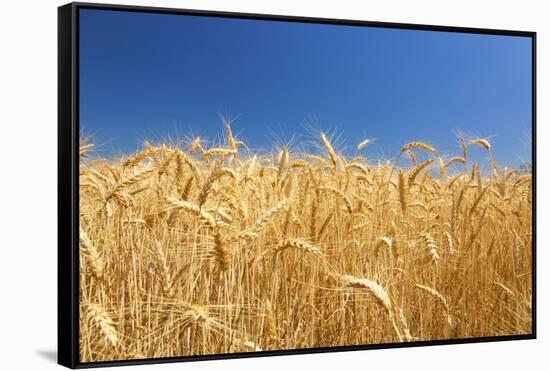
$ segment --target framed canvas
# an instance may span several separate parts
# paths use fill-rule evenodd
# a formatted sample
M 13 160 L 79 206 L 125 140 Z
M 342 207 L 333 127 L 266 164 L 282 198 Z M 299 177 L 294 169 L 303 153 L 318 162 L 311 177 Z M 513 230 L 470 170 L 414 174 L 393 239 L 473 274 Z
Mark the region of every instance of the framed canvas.
M 71 368 L 152 363 L 528 339 L 536 337 L 536 181 L 535 134 L 536 81 L 535 32 L 435 26 L 364 21 L 77 3 L 59 7 L 58 236 L 58 363 Z

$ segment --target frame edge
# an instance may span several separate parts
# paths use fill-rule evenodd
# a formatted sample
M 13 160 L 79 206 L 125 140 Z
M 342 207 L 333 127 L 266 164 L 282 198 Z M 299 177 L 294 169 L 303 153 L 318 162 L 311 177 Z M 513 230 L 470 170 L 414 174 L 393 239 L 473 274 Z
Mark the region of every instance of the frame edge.
M 328 24 L 355 26 L 365 26 L 379 28 L 389 28 L 428 31 L 437 31 L 463 33 L 469 33 L 531 37 L 537 32 L 530 30 L 516 30 L 459 26 L 450 26 L 430 24 L 377 21 L 342 18 L 336 18 L 266 13 L 253 13 L 218 10 L 205 10 L 193 8 L 180 8 L 160 6 L 129 5 L 125 4 L 105 3 L 72 2 L 74 6 L 79 8 L 96 9 L 117 11 L 128 11 L 149 13 L 180 14 L 198 16 L 260 20 L 305 23 Z
M 331 353 L 335 352 L 409 348 L 421 346 L 473 344 L 478 343 L 537 339 L 536 304 L 537 293 L 536 286 L 536 140 L 536 65 L 536 31 L 527 31 L 403 23 L 280 15 L 276 14 L 244 13 L 224 11 L 98 3 L 72 2 L 58 8 L 58 360 L 58 364 L 74 369 L 116 366 L 158 364 L 180 362 L 187 362 L 309 354 Z M 533 209 L 532 280 L 533 285 L 532 308 L 532 332 L 529 334 L 436 340 L 407 343 L 368 344 L 356 346 L 351 346 L 265 351 L 258 353 L 230 353 L 145 359 L 103 361 L 88 363 L 79 361 L 79 286 L 78 213 L 78 163 L 78 12 L 79 8 L 190 15 L 214 17 L 282 21 L 308 23 L 351 25 L 417 30 L 500 35 L 528 37 L 532 40 L 532 116 Z
M 78 342 L 78 327 L 74 326 L 78 319 L 78 308 L 74 306 L 75 298 L 78 293 L 77 284 L 75 280 L 75 267 L 78 267 L 78 256 L 74 247 L 75 234 L 74 215 L 74 199 L 75 189 L 74 176 L 75 172 L 74 165 L 76 143 L 75 139 L 75 89 L 76 84 L 75 63 L 75 7 L 73 3 L 58 7 L 58 146 L 58 228 L 57 232 L 58 246 L 57 309 L 58 314 L 57 323 L 57 363 L 66 367 L 75 368 L 78 364 L 78 350 L 75 346 Z

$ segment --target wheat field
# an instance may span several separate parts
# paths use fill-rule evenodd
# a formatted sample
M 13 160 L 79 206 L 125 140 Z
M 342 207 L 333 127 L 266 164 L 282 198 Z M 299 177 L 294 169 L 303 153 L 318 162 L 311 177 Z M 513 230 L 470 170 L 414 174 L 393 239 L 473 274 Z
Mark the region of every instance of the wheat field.
M 227 124 L 222 145 L 208 147 L 198 137 L 184 146 L 146 144 L 138 153 L 107 161 L 92 157 L 93 144 L 81 139 L 80 153 L 80 361 L 85 362 L 388 343 L 525 334 L 532 332 L 531 304 L 532 260 L 532 177 L 529 172 L 504 168 L 492 161 L 491 145 L 486 139 L 458 140 L 456 157 L 443 158 L 428 142 L 407 142 L 393 160 L 373 162 L 364 157 L 347 158 L 334 148 L 326 134 L 318 133 L 319 152 L 295 153 L 285 146 L 271 155 L 254 154 L 234 135 Z M 467 156 L 472 149 L 486 152 L 489 171 L 484 171 Z M 357 145 L 358 152 L 368 155 L 368 140 Z

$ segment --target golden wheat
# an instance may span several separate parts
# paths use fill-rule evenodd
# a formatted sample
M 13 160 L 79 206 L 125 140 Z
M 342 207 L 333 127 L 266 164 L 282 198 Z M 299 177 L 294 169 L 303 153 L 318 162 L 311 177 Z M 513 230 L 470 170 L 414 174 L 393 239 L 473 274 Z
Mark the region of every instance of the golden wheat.
M 319 136 L 322 153 L 294 153 L 284 144 L 276 154 L 253 155 L 225 122 L 225 142 L 211 148 L 198 136 L 189 142 L 187 148 L 147 143 L 133 155 L 102 161 L 91 157 L 92 143 L 80 141 L 80 360 L 84 362 L 320 347 L 524 334 L 531 332 L 532 174 L 490 163 L 490 175 L 480 171 L 486 167 L 467 158 L 469 144 L 492 149 L 487 139 L 460 140 L 459 155 L 444 161 L 433 146 L 416 140 L 402 146 L 396 161 L 370 162 L 364 157 L 349 158 L 336 150 L 323 132 Z M 402 167 L 398 160 L 405 153 L 410 158 L 409 167 Z M 367 150 L 368 139 L 358 144 L 356 150 Z M 429 169 L 435 160 L 440 163 L 439 173 Z

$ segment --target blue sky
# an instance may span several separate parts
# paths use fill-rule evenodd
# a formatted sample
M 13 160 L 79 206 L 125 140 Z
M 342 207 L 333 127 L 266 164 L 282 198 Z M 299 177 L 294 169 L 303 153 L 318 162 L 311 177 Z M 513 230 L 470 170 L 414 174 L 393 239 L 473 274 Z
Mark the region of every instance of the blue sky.
M 326 131 L 334 136 L 337 147 L 353 156 L 355 145 L 366 137 L 377 140 L 362 153 L 371 158 L 393 158 L 403 143 L 413 140 L 427 141 L 448 156 L 458 152 L 456 132 L 461 131 L 476 137 L 489 138 L 493 145 L 493 155 L 499 163 L 514 165 L 529 160 L 531 155 L 531 40 L 526 37 L 498 36 L 236 19 L 84 9 L 80 13 L 80 125 L 82 135 L 92 135 L 98 147 L 97 154 L 103 156 L 135 152 L 143 139 L 183 138 L 192 135 L 218 141 L 222 133 L 220 114 L 234 119 L 233 130 L 252 149 L 264 151 L 290 141 L 299 149 L 298 144 L 316 141 L 315 129 Z M 480 148 L 478 156 L 485 155 Z

